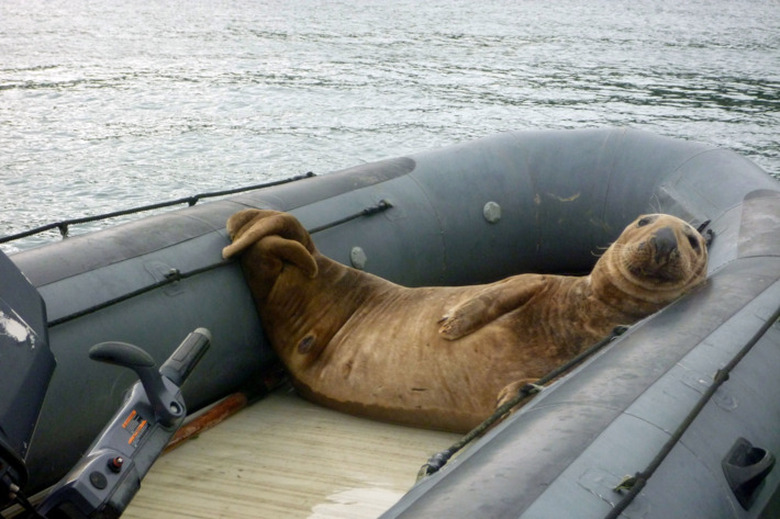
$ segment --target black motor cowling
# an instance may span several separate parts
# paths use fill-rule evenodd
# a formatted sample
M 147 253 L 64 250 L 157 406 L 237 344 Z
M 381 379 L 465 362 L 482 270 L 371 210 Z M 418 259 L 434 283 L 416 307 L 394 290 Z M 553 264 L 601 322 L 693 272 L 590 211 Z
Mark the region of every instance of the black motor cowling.
M 37 291 L 9 258 L 0 251 L 0 510 L 9 503 L 17 490 L 26 484 L 27 474 L 24 461 L 46 391 L 55 366 L 55 361 L 48 344 L 45 304 Z

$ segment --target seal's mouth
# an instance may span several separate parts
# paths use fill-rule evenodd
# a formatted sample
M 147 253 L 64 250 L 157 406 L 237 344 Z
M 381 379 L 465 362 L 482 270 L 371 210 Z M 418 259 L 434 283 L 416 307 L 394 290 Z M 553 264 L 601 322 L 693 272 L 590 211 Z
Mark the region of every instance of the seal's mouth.
M 633 266 L 629 267 L 629 271 L 636 277 L 652 280 L 659 282 L 674 283 L 682 279 L 679 268 L 670 268 L 671 266 L 668 262 L 667 264 L 657 269 L 649 269 L 643 266 Z

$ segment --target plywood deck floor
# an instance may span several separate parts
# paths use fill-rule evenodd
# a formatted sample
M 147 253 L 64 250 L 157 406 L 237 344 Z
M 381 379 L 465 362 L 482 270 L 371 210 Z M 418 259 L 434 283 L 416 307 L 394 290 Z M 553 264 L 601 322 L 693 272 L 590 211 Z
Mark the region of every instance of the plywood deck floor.
M 445 448 L 458 439 L 457 435 L 397 426 L 351 417 L 305 402 L 289 390 L 283 389 L 241 411 L 216 427 L 203 433 L 160 458 L 142 483 L 142 487 L 122 517 L 127 519 L 224 518 L 261 518 L 360 519 L 377 517 L 394 503 L 414 484 L 417 471 L 430 455 Z

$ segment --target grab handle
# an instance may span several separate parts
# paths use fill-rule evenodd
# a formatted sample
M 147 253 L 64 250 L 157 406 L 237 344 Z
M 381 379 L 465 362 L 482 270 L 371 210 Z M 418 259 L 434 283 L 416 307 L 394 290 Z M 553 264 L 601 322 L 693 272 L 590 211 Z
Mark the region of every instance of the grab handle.
M 732 491 L 743 509 L 748 510 L 754 502 L 758 494 L 759 487 L 766 477 L 772 470 L 776 461 L 774 455 L 766 450 L 752 445 L 746 438 L 739 437 L 722 461 L 722 467 L 727 481 Z
M 181 386 L 209 347 L 212 340 L 212 337 L 208 329 L 202 328 L 198 328 L 187 336 L 170 358 L 166 360 L 160 368 L 159 373 L 166 377 L 178 386 Z

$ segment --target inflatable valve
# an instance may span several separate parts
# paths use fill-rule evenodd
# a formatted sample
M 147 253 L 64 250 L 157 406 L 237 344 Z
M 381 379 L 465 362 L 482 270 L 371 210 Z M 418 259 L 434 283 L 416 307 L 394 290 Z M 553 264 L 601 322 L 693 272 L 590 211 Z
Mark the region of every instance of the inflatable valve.
M 158 370 L 153 359 L 146 351 L 134 345 L 118 342 L 101 343 L 90 349 L 90 358 L 104 362 L 132 369 L 140 379 L 131 389 L 124 403 L 73 469 L 57 484 L 38 509 L 40 514 L 51 519 L 115 518 L 120 516 L 140 487 L 140 482 L 184 420 L 186 411 L 180 388 L 211 344 L 211 333 L 203 328 L 198 328 L 188 336 Z

